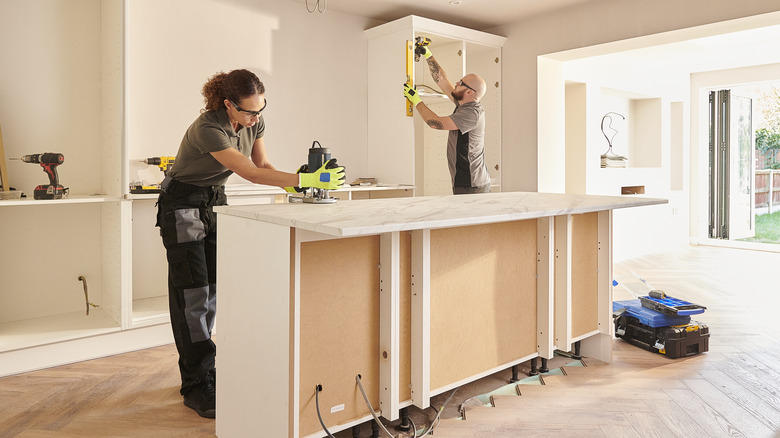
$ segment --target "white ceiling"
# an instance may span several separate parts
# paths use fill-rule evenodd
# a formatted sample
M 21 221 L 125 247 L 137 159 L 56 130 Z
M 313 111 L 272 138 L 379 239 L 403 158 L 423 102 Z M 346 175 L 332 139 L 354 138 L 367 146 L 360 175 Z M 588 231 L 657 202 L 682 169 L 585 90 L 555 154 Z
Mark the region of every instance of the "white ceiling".
M 387 22 L 410 15 L 416 15 L 478 30 L 485 30 L 491 27 L 516 22 L 528 17 L 594 0 L 462 0 L 458 1 L 444 0 L 297 0 L 301 3 L 307 2 L 308 9 L 312 10 L 319 5 L 320 10 L 341 12 Z
M 318 8 L 326 13 L 334 11 L 387 22 L 410 15 L 416 15 L 483 31 L 495 26 L 513 23 L 538 15 L 599 0 L 294 0 L 310 10 Z M 694 72 L 761 64 L 780 62 L 780 52 L 775 48 L 780 47 L 780 26 L 776 25 L 727 33 L 722 35 L 664 44 L 627 51 L 617 54 L 627 60 L 650 60 Z
M 624 51 L 610 55 L 615 62 L 633 62 L 639 64 L 650 62 L 691 73 L 769 64 L 780 63 L 780 53 L 777 49 L 780 45 L 780 25 L 761 27 L 716 35 Z

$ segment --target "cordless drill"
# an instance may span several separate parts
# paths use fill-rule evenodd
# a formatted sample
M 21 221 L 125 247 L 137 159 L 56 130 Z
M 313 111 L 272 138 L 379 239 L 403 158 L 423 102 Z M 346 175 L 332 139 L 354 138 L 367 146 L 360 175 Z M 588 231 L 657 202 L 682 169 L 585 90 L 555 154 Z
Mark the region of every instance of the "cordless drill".
M 419 61 L 421 56 L 425 53 L 425 47 L 430 45 L 431 41 L 429 38 L 418 36 L 415 40 L 415 62 Z
M 175 157 L 171 156 L 162 156 L 156 157 L 147 158 L 140 161 L 143 163 L 156 166 L 162 171 L 165 176 L 167 176 L 175 161 Z M 159 193 L 161 191 L 160 184 L 146 185 L 142 183 L 131 183 L 130 188 L 130 193 L 135 194 Z
M 38 185 L 34 190 L 34 199 L 62 199 L 65 189 L 62 185 L 60 185 L 56 168 L 64 162 L 64 155 L 60 153 L 42 153 L 40 154 L 24 155 L 20 160 L 26 163 L 31 163 L 40 164 L 43 169 L 48 176 L 50 184 L 46 185 Z
M 168 173 L 175 161 L 175 157 L 167 156 L 160 157 L 153 157 L 142 160 L 145 164 L 158 166 L 166 177 Z

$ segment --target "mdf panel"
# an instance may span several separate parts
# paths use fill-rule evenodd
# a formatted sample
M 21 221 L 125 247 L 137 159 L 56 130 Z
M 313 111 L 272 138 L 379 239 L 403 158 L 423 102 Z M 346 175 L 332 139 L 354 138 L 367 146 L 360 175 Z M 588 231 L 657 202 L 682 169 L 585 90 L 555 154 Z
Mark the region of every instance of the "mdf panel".
M 598 233 L 598 212 L 572 216 L 572 257 L 571 280 L 572 326 L 571 332 L 574 339 L 598 329 L 598 250 L 599 246 Z
M 350 194 L 343 193 L 345 194 L 338 193 L 333 195 L 341 200 L 346 199 L 356 200 L 363 199 L 370 199 L 370 192 L 366 191 L 365 192 L 359 191 L 355 191 Z
M 379 236 L 363 237 L 306 242 L 300 244 L 300 399 L 299 420 L 300 436 L 305 436 L 321 431 L 315 404 L 315 387 L 322 384 L 323 390 L 319 394 L 320 411 L 326 426 L 332 427 L 370 414 L 354 378 L 360 373 L 363 386 L 371 403 L 375 408 L 379 406 L 379 361 L 380 353 Z
M 412 336 L 411 321 L 411 238 L 411 232 L 402 232 L 400 236 L 400 325 L 400 339 L 399 360 L 400 364 L 399 379 L 399 401 L 403 402 L 411 399 L 411 340 Z
M 413 196 L 413 190 L 409 189 L 398 189 L 396 190 L 377 190 L 368 192 L 370 200 L 371 199 L 398 198 L 399 197 L 409 197 Z
M 430 328 L 430 388 L 437 389 L 536 352 L 536 309 L 537 293 L 536 280 L 537 224 L 534 220 L 432 230 L 430 248 L 431 295 Z

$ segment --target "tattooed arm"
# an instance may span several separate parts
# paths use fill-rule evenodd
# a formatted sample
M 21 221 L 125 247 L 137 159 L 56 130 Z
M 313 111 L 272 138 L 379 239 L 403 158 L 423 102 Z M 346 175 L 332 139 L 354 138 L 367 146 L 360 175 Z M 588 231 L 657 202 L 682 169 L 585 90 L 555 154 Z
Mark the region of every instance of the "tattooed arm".
M 429 66 L 430 71 L 432 77 L 436 83 L 440 88 L 444 94 L 454 102 L 454 97 L 450 94 L 454 90 L 454 86 L 447 76 L 446 73 L 436 60 L 434 56 L 429 56 L 426 60 Z
M 425 103 L 421 102 L 415 106 L 415 108 L 424 121 L 433 129 L 442 130 L 457 130 L 458 128 L 452 119 L 448 116 L 441 117 L 436 115 L 433 111 L 428 108 Z

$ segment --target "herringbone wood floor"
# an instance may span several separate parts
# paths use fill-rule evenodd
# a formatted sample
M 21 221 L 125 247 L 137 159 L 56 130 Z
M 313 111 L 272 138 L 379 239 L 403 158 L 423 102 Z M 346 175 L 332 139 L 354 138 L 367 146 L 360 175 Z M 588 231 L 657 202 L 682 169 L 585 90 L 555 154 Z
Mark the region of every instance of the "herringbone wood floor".
M 710 351 L 690 358 L 672 360 L 614 340 L 614 363 L 604 366 L 586 358 L 587 368 L 565 368 L 568 376 L 547 376 L 544 386 L 521 385 L 520 396 L 495 396 L 495 407 L 467 409 L 464 420 L 445 418 L 435 431 L 434 437 L 580 437 L 775 437 L 780 427 L 780 254 L 707 247 L 692 247 L 672 253 L 655 255 L 615 264 L 615 278 L 628 278 L 635 271 L 656 288 L 709 308 L 697 318 L 711 327 Z M 214 421 L 201 418 L 180 403 L 175 347 L 167 346 L 0 379 L 0 437 L 214 437 Z M 615 300 L 632 298 L 619 288 L 615 288 Z M 432 419 L 433 408 L 419 413 Z M 443 401 L 441 395 L 432 401 L 437 408 Z M 361 437 L 368 436 L 370 427 L 362 427 Z M 350 431 L 342 431 L 337 437 L 351 437 Z

